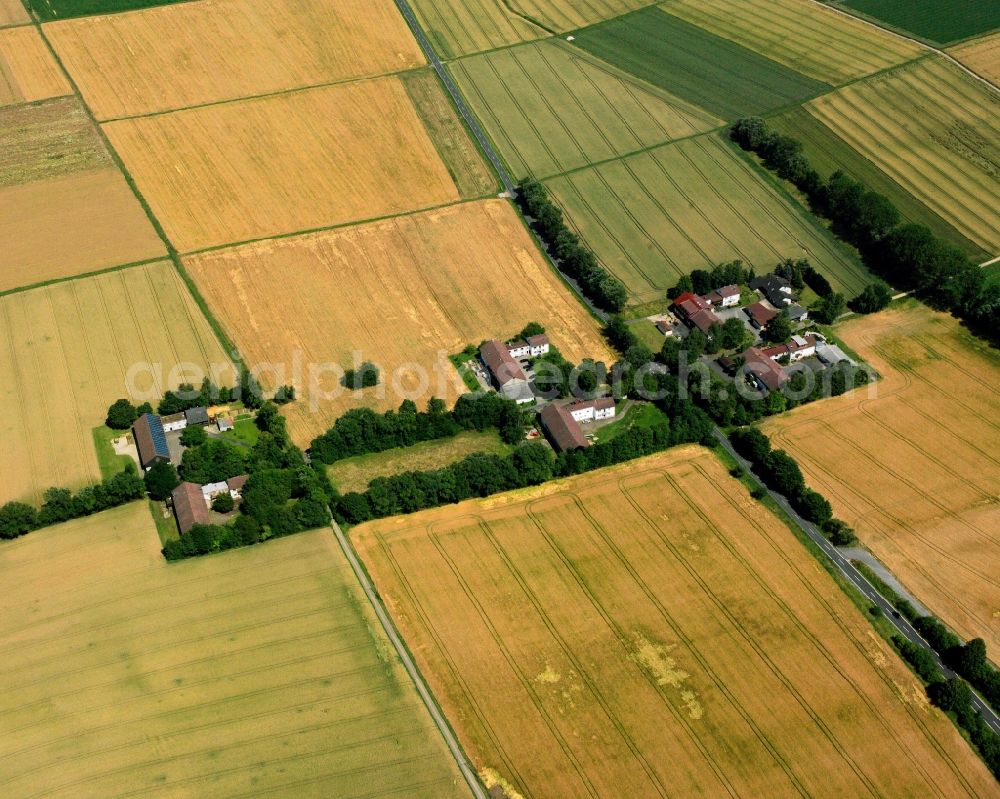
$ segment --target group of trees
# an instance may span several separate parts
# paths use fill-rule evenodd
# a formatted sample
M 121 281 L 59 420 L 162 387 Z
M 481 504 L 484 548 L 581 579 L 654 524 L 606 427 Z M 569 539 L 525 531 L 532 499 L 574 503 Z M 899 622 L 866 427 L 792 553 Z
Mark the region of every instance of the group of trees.
M 999 339 L 1000 284 L 986 280 L 982 270 L 955 246 L 939 239 L 924 225 L 903 223 L 899 212 L 887 198 L 839 171 L 824 181 L 803 155 L 801 142 L 773 131 L 759 118 L 743 118 L 732 125 L 731 137 L 744 149 L 757 153 L 768 167 L 796 185 L 807 197 L 814 212 L 829 219 L 835 232 L 858 249 L 867 266 L 894 286 L 912 290 L 935 307 L 950 310 L 967 321 L 974 330 L 995 342 Z M 860 309 L 877 307 L 885 293 L 879 288 L 871 291 L 859 305 Z
M 688 275 L 683 275 L 674 286 L 668 292 L 668 298 L 673 299 L 687 292 L 703 295 L 727 285 L 741 285 L 747 283 L 754 278 L 754 272 L 752 268 L 745 267 L 740 259 L 717 265 L 712 270 L 696 269 Z
M 374 363 L 365 361 L 359 367 L 345 370 L 344 376 L 341 381 L 343 386 L 353 390 L 358 390 L 376 386 L 380 380 L 380 371 Z
M 734 430 L 729 437 L 734 449 L 754 466 L 764 483 L 787 498 L 792 506 L 802 517 L 818 526 L 837 545 L 845 545 L 855 541 L 854 534 L 844 522 L 834 518 L 831 505 L 820 493 L 808 488 L 797 462 L 785 450 L 772 450 L 769 438 L 754 426 Z
M 625 306 L 628 296 L 625 286 L 599 264 L 595 255 L 581 243 L 580 238 L 568 228 L 564 221 L 562 212 L 550 199 L 544 185 L 527 177 L 519 183 L 520 200 L 525 211 L 534 221 L 535 228 L 558 260 L 560 269 L 577 282 L 584 294 L 599 308 L 614 313 L 620 312 Z
M 136 406 L 127 399 L 119 399 L 110 406 L 107 413 L 105 422 L 108 427 L 114 430 L 128 430 L 140 416 L 153 411 L 152 405 L 146 403 Z
M 490 391 L 482 394 L 466 394 L 461 396 L 452 410 L 448 411 L 443 400 L 434 397 L 429 400 L 426 411 L 419 411 L 413 401 L 405 400 L 397 411 L 389 411 L 379 414 L 367 408 L 351 409 L 337 419 L 333 426 L 312 441 L 309 451 L 311 458 L 327 465 L 352 456 L 408 446 L 424 441 L 450 437 L 463 431 L 496 429 L 505 442 L 513 444 L 524 439 L 526 428 L 525 417 L 515 402 Z
M 44 492 L 42 505 L 38 509 L 27 503 L 12 501 L 0 506 L 0 538 L 12 539 L 37 529 L 112 508 L 143 497 L 144 485 L 134 466 L 130 465 L 120 473 L 96 485 L 83 487 L 74 493 L 66 488 L 52 487 Z
M 913 622 L 914 627 L 921 635 L 941 656 L 943 662 L 981 692 L 984 698 L 995 710 L 1000 711 L 1000 672 L 988 661 L 985 641 L 980 638 L 972 639 L 964 644 L 936 618 L 924 615 Z

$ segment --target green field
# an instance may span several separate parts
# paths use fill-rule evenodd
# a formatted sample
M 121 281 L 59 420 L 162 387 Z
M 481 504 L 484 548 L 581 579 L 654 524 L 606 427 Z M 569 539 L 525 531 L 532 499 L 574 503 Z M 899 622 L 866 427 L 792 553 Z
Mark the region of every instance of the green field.
M 901 30 L 938 44 L 946 44 L 987 32 L 1000 26 L 1000 4 L 994 0 L 842 0 L 831 5 L 859 12 Z
M 575 44 L 638 77 L 676 94 L 716 115 L 729 119 L 769 111 L 798 102 L 831 89 L 830 85 L 799 73 L 729 40 L 720 37 L 655 7 L 651 7 L 576 33 Z
M 503 442 L 495 432 L 466 431 L 450 438 L 421 442 L 413 446 L 347 458 L 328 467 L 328 475 L 340 493 L 365 490 L 371 480 L 408 471 L 426 471 L 442 468 L 473 453 L 485 453 L 503 455 L 511 452 L 511 447 Z
M 102 479 L 109 479 L 131 465 L 135 465 L 135 461 L 129 456 L 116 454 L 111 439 L 126 435 L 126 432 L 113 430 L 105 425 L 93 428 L 92 432 L 97 459 Z
M 720 126 L 723 121 L 664 91 L 637 83 L 628 75 L 562 42 L 544 41 L 466 58 L 448 65 L 466 97 L 515 175 L 548 176 Z
M 905 221 L 927 225 L 937 236 L 954 244 L 980 261 L 987 257 L 986 251 L 962 235 L 955 228 L 918 200 L 884 172 L 860 154 L 804 108 L 798 108 L 767 120 L 773 128 L 802 142 L 805 154 L 814 168 L 825 178 L 839 169 L 890 199 L 899 210 Z
M 7 797 L 233 797 L 268 796 L 453 798 L 469 795 L 446 748 L 382 632 L 329 528 L 170 566 L 159 555 L 160 544 L 147 503 L 139 502 L 0 544 L 0 568 L 6 581 L 0 632 L 5 679 L 0 701 L 4 735 L 0 739 L 0 779 Z
M 597 431 L 593 437 L 594 442 L 606 443 L 616 438 L 625 432 L 634 428 L 647 428 L 669 421 L 669 417 L 652 403 L 644 403 L 637 405 L 633 404 L 617 421 Z M 660 343 L 662 347 L 663 336 L 660 334 Z
M 29 7 L 39 16 L 42 21 L 47 21 L 93 15 L 116 13 L 172 4 L 174 2 L 182 2 L 186 0 L 28 0 Z
M 859 292 L 869 280 L 868 274 L 853 255 L 831 237 L 808 212 L 759 173 L 755 165 L 720 138 L 709 134 L 550 180 L 546 183 L 574 226 L 606 267 L 628 286 L 632 302 L 638 304 L 661 298 L 682 274 L 739 257 L 760 272 L 768 271 L 783 258 L 808 258 L 835 286 L 849 295 Z

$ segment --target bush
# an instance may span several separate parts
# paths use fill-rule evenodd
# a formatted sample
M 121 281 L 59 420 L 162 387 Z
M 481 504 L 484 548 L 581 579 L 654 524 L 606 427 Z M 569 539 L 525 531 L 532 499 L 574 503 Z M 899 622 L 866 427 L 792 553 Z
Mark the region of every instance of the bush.
M 180 443 L 186 447 L 192 447 L 204 444 L 208 439 L 208 435 L 206 431 L 203 427 L 194 425 L 184 428 L 180 437 Z
M 860 314 L 867 314 L 880 311 L 889 305 L 892 299 L 892 291 L 884 282 L 880 281 L 869 285 L 849 303 L 850 310 Z
M 794 509 L 805 519 L 818 525 L 823 525 L 831 520 L 833 514 L 831 505 L 820 493 L 804 487 L 796 496 L 791 498 L 791 503 Z
M 215 496 L 212 501 L 212 509 L 219 513 L 225 514 L 234 510 L 235 503 L 230 493 L 226 492 L 227 493 L 221 493 Z
M 364 362 L 356 369 L 350 369 L 346 370 L 341 384 L 346 387 L 355 390 L 372 387 L 378 384 L 380 380 L 380 372 L 377 366 L 370 362 Z
M 852 528 L 840 519 L 831 518 L 825 522 L 821 523 L 821 529 L 834 546 L 843 547 L 853 545 L 857 540 Z
M 12 539 L 20 536 L 35 529 L 39 523 L 37 511 L 31 506 L 25 503 L 15 501 L 11 501 L 0 507 L 0 539 Z
M 108 408 L 105 424 L 113 430 L 126 430 L 130 428 L 139 416 L 137 408 L 127 399 L 119 399 Z

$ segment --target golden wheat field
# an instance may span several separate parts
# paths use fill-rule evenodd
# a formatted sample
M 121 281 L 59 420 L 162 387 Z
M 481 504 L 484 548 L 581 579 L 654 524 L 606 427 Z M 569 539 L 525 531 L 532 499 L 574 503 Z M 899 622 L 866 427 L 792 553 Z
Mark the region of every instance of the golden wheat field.
M 381 593 L 474 763 L 488 781 L 506 785 L 523 797 L 814 796 L 975 796 L 995 791 L 990 774 L 944 715 L 930 708 L 917 681 L 786 527 L 754 500 L 708 450 L 688 447 L 538 488 L 363 525 L 351 533 Z
M 30 18 L 23 4 L 18 0 L 0 0 L 0 26 L 17 25 L 21 25 L 30 22 Z
M 459 194 L 398 78 L 390 77 L 109 123 L 104 129 L 174 244 L 183 252 L 378 217 L 455 201 Z
M 1000 32 L 999 32 L 952 47 L 948 52 L 975 72 L 990 81 L 995 85 L 1000 85 Z
M 993 649 L 1000 644 L 1000 405 L 1000 359 L 962 330 L 953 318 L 916 305 L 845 323 L 838 333 L 883 375 L 871 400 L 866 391 L 818 403 L 772 419 L 763 426 L 776 447 L 787 449 L 799 462 L 809 484 L 832 501 L 835 513 L 856 528 L 859 537 L 925 605 L 964 637 L 982 636 Z
M 0 106 L 21 102 L 31 102 L 71 94 L 70 86 L 55 62 L 36 29 L 32 25 L 15 28 L 0 29 Z
M 267 0 L 250 4 L 236 0 L 204 0 L 126 13 L 73 19 L 45 25 L 46 32 L 99 120 L 137 115 L 363 77 L 375 76 L 420 66 L 426 61 L 392 0 L 340 0 L 336 3 L 324 3 L 319 0 Z
M 416 799 L 456 799 L 463 794 L 457 770 L 380 629 L 329 529 L 306 533 L 219 556 L 167 565 L 158 554 L 158 540 L 146 502 L 133 504 L 35 533 L 0 547 L 0 566 L 5 578 L 0 635 L 7 689 L 0 698 L 4 735 L 0 741 L 0 775 L 6 796 L 49 797 L 343 796 L 404 796 Z
M 597 325 L 543 260 L 512 207 L 504 200 L 484 200 L 368 224 L 204 253 L 184 259 L 209 306 L 251 364 L 268 363 L 282 365 L 285 375 L 263 374 L 264 385 L 297 384 L 299 400 L 286 408 L 295 441 L 305 444 L 349 408 L 360 404 L 383 409 L 396 407 L 410 393 L 422 407 L 432 395 L 453 400 L 463 391 L 461 379 L 446 357 L 490 337 L 511 338 L 530 320 L 543 323 L 556 346 L 576 364 L 586 356 L 610 362 L 612 356 L 602 339 Z M 381 366 L 383 383 L 359 396 L 339 389 L 337 368 L 349 368 L 367 359 Z M 309 389 L 309 365 L 330 365 L 316 381 L 323 393 L 339 395 L 322 400 Z M 426 370 L 427 384 L 422 388 L 416 369 Z
M 228 365 L 229 361 L 171 263 L 163 262 L 60 283 L 0 298 L 0 407 L 5 408 L 0 420 L 0 503 L 12 499 L 38 500 L 43 490 L 51 485 L 75 488 L 100 479 L 91 430 L 103 423 L 108 406 L 118 398 L 128 396 L 126 377 L 134 363 L 160 365 L 136 372 L 136 391 L 149 393 L 154 402 L 167 387 L 174 388 L 192 374 L 182 370 L 171 372 L 176 364 L 190 363 L 207 370 L 211 364 Z M 224 370 L 220 382 L 232 382 L 231 368 Z M 138 401 L 148 398 L 131 394 Z

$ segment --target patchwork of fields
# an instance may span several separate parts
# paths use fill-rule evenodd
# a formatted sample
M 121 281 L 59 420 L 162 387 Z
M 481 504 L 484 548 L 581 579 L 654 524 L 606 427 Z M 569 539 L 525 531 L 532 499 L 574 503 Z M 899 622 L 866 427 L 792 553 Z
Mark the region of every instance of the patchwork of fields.
M 162 365 L 162 375 L 144 370 L 137 374 L 137 390 L 156 396 L 184 381 L 185 373 L 169 373 L 176 364 L 190 363 L 206 369 L 212 364 L 226 365 L 229 361 L 173 267 L 165 261 L 0 297 L 0 404 L 5 410 L 0 422 L 0 504 L 11 499 L 39 500 L 42 491 L 52 485 L 75 487 L 100 479 L 91 431 L 102 423 L 109 403 L 127 394 L 126 374 L 134 364 Z
M 548 41 L 489 53 L 453 62 L 450 68 L 477 116 L 481 119 L 515 176 L 554 174 L 718 127 L 723 121 L 668 93 L 635 81 L 627 75 L 563 43 Z
M 887 34 L 871 26 L 825 9 L 820 5 L 799 0 L 742 0 L 738 4 L 727 0 L 669 0 L 661 6 L 666 11 L 723 38 L 731 40 L 817 80 L 837 84 L 910 60 L 921 53 L 922 48 L 914 43 Z
M 525 796 L 920 795 L 976 796 L 994 789 L 992 779 L 944 715 L 928 709 L 917 682 L 782 524 L 756 503 L 706 450 L 687 448 L 540 488 L 357 527 L 352 535 L 428 680 L 480 772 Z
M 68 82 L 56 64 L 35 27 L 25 26 L 20 28 L 0 29 L 0 106 L 22 102 L 31 102 L 70 94 L 71 90 Z
M 768 421 L 764 427 L 776 445 L 786 449 L 800 462 L 809 484 L 829 498 L 836 514 L 855 527 L 859 536 L 922 602 L 965 638 L 983 637 L 993 652 L 1000 644 L 1000 414 L 996 400 L 1000 387 L 1000 359 L 963 331 L 952 317 L 916 305 L 845 323 L 838 333 L 885 377 L 877 385 L 877 399 L 867 399 L 867 393 L 824 401 Z
M 520 220 L 506 201 L 487 200 L 378 222 L 203 253 L 184 259 L 203 296 L 249 362 L 282 365 L 285 378 L 264 374 L 264 384 L 297 383 L 300 400 L 286 409 L 294 439 L 304 445 L 350 407 L 396 408 L 410 392 L 421 407 L 433 395 L 452 401 L 466 389 L 447 356 L 488 338 L 508 338 L 530 321 L 539 321 L 565 356 L 578 364 L 585 356 L 609 362 L 613 359 L 594 320 L 545 263 Z M 328 368 L 316 378 L 318 390 L 309 392 L 309 366 L 354 367 L 358 361 L 371 360 L 383 368 L 383 386 L 365 391 L 361 398 L 339 387 L 340 373 Z M 417 370 L 424 370 L 428 381 L 422 385 Z M 297 361 L 303 374 L 291 373 Z
M 945 44 L 986 32 L 1000 27 L 1000 3 L 977 0 L 883 0 L 825 0 L 846 10 L 853 10 L 893 27 L 936 43 Z
M 421 66 L 426 62 L 392 0 L 339 0 L 335 5 L 314 0 L 269 0 L 248 4 L 235 0 L 203 0 L 135 12 L 63 21 L 46 26 L 46 32 L 98 119 L 131 116 L 363 77 L 374 76 Z
M 546 36 L 547 31 L 514 12 L 503 0 L 413 0 L 412 5 L 424 30 L 438 52 L 445 57 L 452 57 L 501 47 Z
M 1000 32 L 951 48 L 949 52 L 956 58 L 979 75 L 990 81 L 995 85 L 1000 85 Z
M 65 797 L 141 795 L 145 797 L 282 795 L 287 796 L 396 796 L 443 799 L 468 795 L 442 741 L 408 681 L 328 529 L 270 542 L 250 549 L 168 566 L 159 557 L 157 536 L 145 502 L 43 531 L 0 547 L 0 564 L 6 580 L 0 635 L 7 689 L 0 700 L 6 734 L 0 744 L 0 777 L 8 795 Z
M 861 290 L 869 277 L 863 267 L 804 211 L 764 180 L 744 157 L 717 137 L 699 137 L 546 181 L 573 226 L 584 237 L 604 265 L 626 284 L 632 301 L 640 303 L 660 297 L 685 273 L 739 257 L 762 274 L 785 258 L 807 257 L 836 286 L 851 293 Z
M 806 105 L 808 110 L 848 144 L 977 245 L 989 251 L 1000 250 L 1000 205 L 995 201 L 1000 194 L 1000 98 L 944 60 L 934 56 L 833 92 Z

